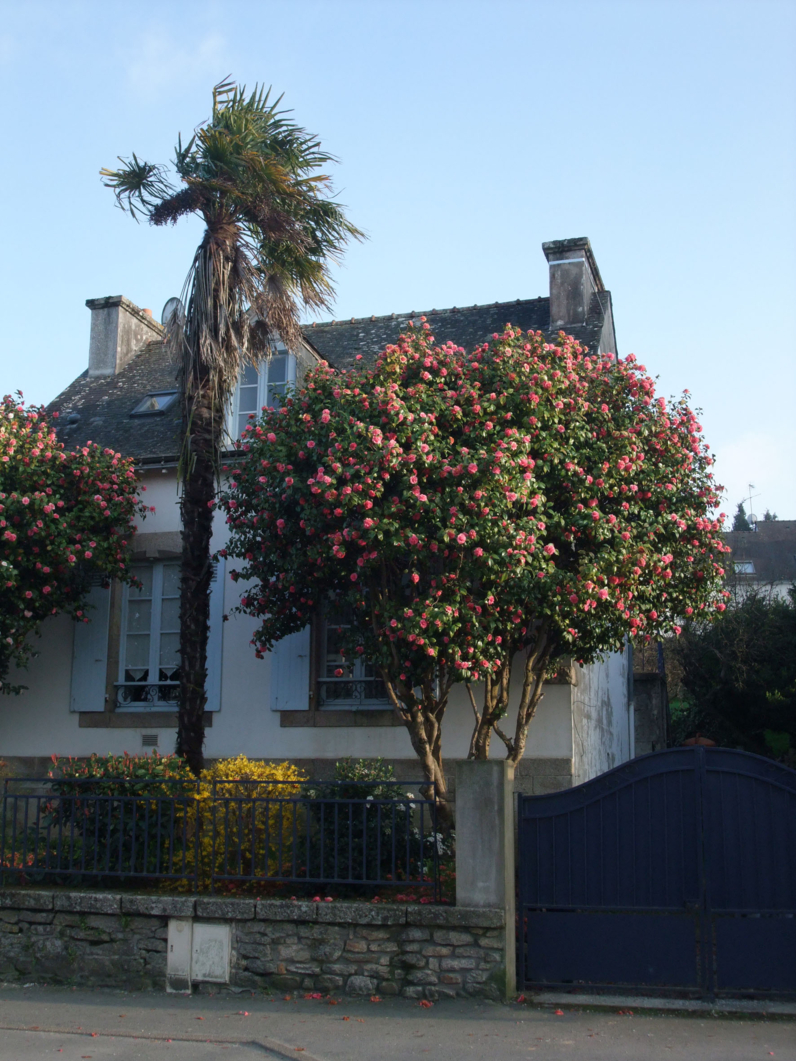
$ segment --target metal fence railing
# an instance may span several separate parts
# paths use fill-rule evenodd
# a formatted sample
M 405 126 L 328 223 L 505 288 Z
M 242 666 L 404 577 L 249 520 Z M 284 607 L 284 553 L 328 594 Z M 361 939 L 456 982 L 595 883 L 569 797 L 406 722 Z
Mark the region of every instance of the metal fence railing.
M 433 898 L 438 898 L 440 841 L 434 795 L 415 796 L 403 782 L 320 782 L 225 780 L 215 781 L 17 778 L 4 781 L 0 827 L 0 883 L 94 884 L 101 887 L 163 882 L 197 891 L 257 890 L 257 884 L 343 885 L 355 888 L 423 888 Z

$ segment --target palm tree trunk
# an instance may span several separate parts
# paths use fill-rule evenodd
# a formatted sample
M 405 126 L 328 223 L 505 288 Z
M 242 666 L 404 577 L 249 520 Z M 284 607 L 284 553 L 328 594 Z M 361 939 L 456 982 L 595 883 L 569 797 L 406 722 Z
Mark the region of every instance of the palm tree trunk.
M 191 409 L 189 422 L 182 424 L 188 449 L 185 461 L 181 506 L 182 526 L 182 557 L 180 603 L 180 695 L 178 725 L 177 753 L 185 758 L 192 772 L 198 776 L 203 767 L 204 713 L 206 702 L 207 648 L 209 629 L 209 603 L 212 572 L 211 543 L 216 469 L 213 422 L 213 403 L 206 370 L 199 378 L 195 400 L 186 395 L 185 409 Z

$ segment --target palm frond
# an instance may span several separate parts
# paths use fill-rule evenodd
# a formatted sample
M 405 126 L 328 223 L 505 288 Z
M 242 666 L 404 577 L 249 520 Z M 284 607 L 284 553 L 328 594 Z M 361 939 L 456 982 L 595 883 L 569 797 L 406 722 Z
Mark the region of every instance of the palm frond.
M 173 194 L 174 189 L 167 177 L 164 167 L 139 160 L 134 152 L 130 160 L 119 157 L 122 167 L 118 170 L 100 169 L 100 176 L 104 178 L 104 185 L 112 189 L 116 198 L 118 207 L 130 213 L 136 221 L 142 215 L 149 217 L 153 209 L 165 198 Z
M 212 408 L 212 435 L 220 446 L 225 411 L 242 366 L 268 357 L 278 337 L 293 349 L 300 343 L 299 310 L 331 309 L 334 295 L 330 266 L 339 260 L 348 241 L 365 235 L 347 219 L 343 206 L 335 201 L 326 166 L 335 160 L 311 133 L 296 124 L 270 89 L 256 85 L 251 93 L 228 77 L 213 87 L 211 119 L 199 126 L 184 146 L 180 135 L 175 149 L 174 168 L 183 186 L 174 189 L 162 167 L 140 161 L 135 155 L 118 169 L 101 171 L 121 207 L 138 219 L 142 214 L 157 226 L 172 223 L 193 212 L 204 219 L 205 231 L 182 290 L 185 319 L 173 318 L 167 337 L 181 368 L 185 406 L 186 442 L 188 446 L 198 400 Z

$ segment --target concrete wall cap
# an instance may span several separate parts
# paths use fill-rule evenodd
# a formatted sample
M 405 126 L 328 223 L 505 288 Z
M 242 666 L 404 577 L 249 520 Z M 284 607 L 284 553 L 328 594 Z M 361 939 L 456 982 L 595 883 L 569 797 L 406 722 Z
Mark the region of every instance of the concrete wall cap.
M 497 908 L 475 908 L 432 905 L 411 905 L 407 907 L 407 923 L 411 925 L 428 925 L 452 927 L 466 927 L 489 928 L 501 927 L 505 925 L 505 911 Z
M 317 921 L 325 923 L 369 925 L 368 924 L 406 924 L 406 907 L 400 905 L 386 904 L 374 904 L 362 902 L 333 902 L 313 904 L 317 907 Z
M 197 897 L 195 901 L 195 913 L 198 918 L 223 918 L 233 920 L 250 920 L 255 918 L 255 900 L 250 899 L 202 897 Z
M 259 900 L 256 904 L 256 916 L 257 920 L 280 921 L 316 921 L 318 903 L 284 900 Z
M 34 910 L 53 910 L 53 893 L 35 891 L 8 889 L 0 889 L 0 908 L 8 908 Z
M 55 911 L 113 914 L 121 913 L 121 894 L 68 892 L 62 894 L 57 892 L 54 896 L 54 907 Z
M 194 898 L 187 896 L 164 896 L 122 895 L 121 900 L 121 909 L 123 914 L 147 915 L 161 917 L 192 917 L 194 913 Z

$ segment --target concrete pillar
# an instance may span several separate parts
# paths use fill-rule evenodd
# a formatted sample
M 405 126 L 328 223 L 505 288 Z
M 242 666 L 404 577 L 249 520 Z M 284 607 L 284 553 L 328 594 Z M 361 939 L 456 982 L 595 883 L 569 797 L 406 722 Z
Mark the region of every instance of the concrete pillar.
M 505 997 L 512 997 L 516 992 L 515 862 L 514 819 L 514 765 L 502 760 L 472 761 L 456 761 L 455 768 L 456 851 L 456 906 L 502 909 L 505 916 Z

